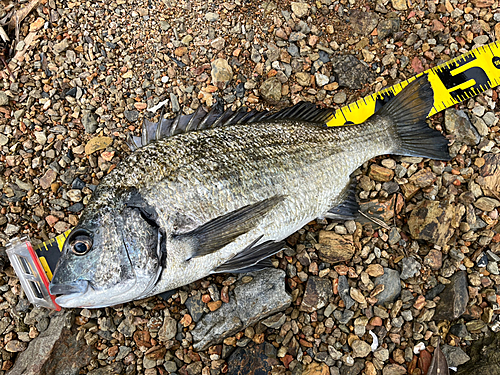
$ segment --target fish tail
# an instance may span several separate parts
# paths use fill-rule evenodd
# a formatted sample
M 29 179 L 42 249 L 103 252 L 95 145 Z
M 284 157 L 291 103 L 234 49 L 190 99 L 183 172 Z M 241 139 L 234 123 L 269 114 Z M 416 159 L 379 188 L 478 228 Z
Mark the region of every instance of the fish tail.
M 398 155 L 424 157 L 439 160 L 450 160 L 450 156 L 448 150 L 448 141 L 439 131 L 429 128 L 426 119 L 433 106 L 434 100 L 434 95 L 433 90 L 428 80 L 427 73 L 409 84 L 404 89 L 377 112 L 377 115 L 391 118 L 395 126 L 396 148 L 391 152 Z

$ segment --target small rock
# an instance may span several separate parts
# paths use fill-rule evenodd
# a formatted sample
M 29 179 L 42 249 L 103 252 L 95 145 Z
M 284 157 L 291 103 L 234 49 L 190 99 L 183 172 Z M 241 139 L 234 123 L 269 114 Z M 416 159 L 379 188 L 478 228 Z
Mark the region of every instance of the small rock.
M 378 17 L 376 13 L 358 10 L 359 9 L 355 9 L 350 12 L 350 21 L 353 32 L 357 33 L 357 34 L 366 36 L 370 34 L 377 26 L 378 22 Z
M 421 267 L 420 263 L 414 258 L 412 257 L 406 257 L 402 259 L 402 271 L 400 277 L 403 280 L 416 276 L 418 274 Z
M 228 83 L 232 80 L 233 72 L 231 67 L 226 59 L 219 58 L 212 62 L 211 67 L 212 84 L 222 89 L 226 87 Z
M 61 42 L 54 44 L 53 48 L 52 49 L 54 53 L 59 54 L 66 50 L 69 46 L 69 39 L 66 38 L 61 41 Z
M 384 274 L 384 270 L 383 267 L 379 264 L 371 264 L 367 267 L 366 272 L 367 274 L 372 277 L 378 277 L 383 275 Z
M 34 133 L 36 141 L 41 145 L 45 145 L 45 144 L 47 140 L 47 136 L 46 138 L 45 132 L 41 131 L 40 132 L 36 131 Z
M 407 372 L 406 368 L 400 365 L 396 364 L 388 364 L 383 368 L 382 375 L 405 375 L 408 373 Z
M 394 171 L 390 169 L 380 166 L 376 164 L 372 164 L 370 167 L 369 173 L 369 177 L 374 180 L 376 181 L 385 182 L 392 180 L 394 176 Z
M 391 302 L 400 294 L 401 290 L 400 276 L 398 271 L 388 268 L 384 268 L 384 275 L 377 277 L 374 281 L 374 286 L 382 285 L 384 286 L 384 290 L 376 296 L 378 300 L 377 304 L 383 304 L 386 302 Z
M 133 110 L 129 111 L 130 110 L 126 110 L 125 109 L 124 114 L 125 117 L 128 121 L 133 122 L 137 121 L 139 117 L 139 113 L 137 110 Z
M 309 277 L 307 282 L 306 287 L 300 308 L 302 311 L 311 312 L 322 308 L 328 303 L 329 299 L 333 294 L 332 282 L 328 279 L 321 278 L 314 276 Z
M 11 340 L 5 345 L 4 349 L 9 352 L 20 352 L 25 351 L 27 347 L 27 343 L 21 341 L 15 340 Z
M 352 55 L 341 55 L 337 56 L 331 56 L 333 71 L 335 72 L 339 86 L 344 86 L 356 90 L 361 89 L 366 84 L 371 82 L 374 78 L 374 73 L 370 70 L 366 64 L 362 62 Z
M 338 290 L 339 294 L 343 301 L 346 309 L 350 309 L 355 303 L 354 299 L 350 296 L 350 288 L 349 286 L 347 277 L 345 275 L 341 275 L 340 277 L 339 275 Z
M 172 339 L 176 336 L 177 332 L 177 321 L 174 319 L 170 317 L 165 317 L 164 320 L 163 324 L 158 333 L 158 338 L 161 339 L 159 340 L 164 342 Z
M 304 87 L 310 86 L 310 74 L 305 72 L 298 72 L 295 74 L 297 81 L 297 83 L 300 85 Z
M 9 99 L 8 95 L 3 91 L 0 91 L 0 106 L 7 106 L 9 103 Z
M 351 344 L 351 346 L 353 350 L 353 357 L 356 358 L 364 358 L 368 356 L 371 352 L 371 346 L 367 343 L 365 341 L 359 340 L 354 340 Z
M 282 313 L 280 313 L 269 317 L 261 322 L 263 324 L 267 327 L 270 328 L 275 329 L 279 329 L 283 324 L 286 320 L 286 315 Z
M 136 329 L 136 326 L 131 322 L 129 318 L 125 318 L 120 324 L 117 328 L 118 331 L 122 333 L 125 337 L 132 337 L 132 336 Z
M 457 367 L 469 361 L 470 357 L 459 347 L 450 346 L 445 344 L 441 346 L 441 350 L 446 358 L 449 367 Z
M 336 263 L 350 260 L 353 256 L 355 251 L 352 236 L 348 235 L 342 236 L 330 231 L 321 230 L 319 233 L 318 241 L 319 245 L 317 249 L 319 258 L 324 261 L 330 263 Z
M 341 104 L 345 102 L 347 98 L 346 93 L 343 91 L 336 93 L 333 98 L 334 102 L 338 104 Z
M 452 276 L 450 284 L 447 284 L 443 292 L 439 294 L 440 300 L 437 304 L 435 314 L 433 318 L 435 320 L 440 320 L 444 319 L 449 320 L 454 320 L 460 317 L 466 310 L 469 299 L 467 277 L 466 271 L 458 271 Z
M 185 303 L 194 322 L 198 322 L 202 317 L 204 313 L 203 309 L 205 305 L 202 300 L 202 296 L 199 292 L 198 294 L 188 298 Z
M 474 202 L 474 206 L 481 210 L 486 211 L 493 211 L 496 207 L 500 206 L 500 202 L 496 199 L 487 197 L 481 197 L 481 198 Z
M 324 363 L 311 362 L 304 370 L 303 369 L 302 375 L 330 375 L 330 371 L 328 366 Z
M 272 77 L 263 82 L 260 88 L 260 93 L 263 98 L 270 103 L 274 104 L 280 101 L 281 99 L 282 84 L 277 77 Z
M 390 18 L 388 19 L 384 19 L 379 22 L 377 28 L 378 36 L 379 40 L 385 39 L 386 38 L 397 33 L 399 31 L 400 27 L 400 22 L 399 18 Z
M 329 83 L 329 77 L 325 75 L 318 73 L 315 74 L 316 84 L 320 87 L 322 87 Z
M 48 189 L 55 180 L 57 176 L 57 174 L 54 170 L 50 169 L 48 169 L 43 176 L 39 180 L 41 188 L 44 189 Z
M 407 4 L 406 0 L 391 0 L 392 5 L 394 9 L 399 10 L 406 10 L 407 8 Z
M 95 114 L 94 115 L 91 111 L 83 116 L 81 121 L 84 126 L 85 132 L 89 134 L 93 133 L 97 130 L 98 126 L 98 122 L 97 122 Z
M 207 12 L 205 15 L 206 20 L 210 22 L 217 22 L 215 21 L 219 20 L 219 14 L 214 12 Z
M 455 231 L 450 226 L 450 225 L 455 213 L 454 206 L 447 204 L 443 205 L 438 201 L 431 201 L 425 200 L 418 203 L 411 212 L 408 224 L 411 234 L 414 239 L 420 239 L 428 241 L 441 246 L 445 245 Z
M 306 17 L 309 13 L 310 6 L 308 3 L 300 2 L 292 2 L 291 5 L 292 12 L 299 18 Z
M 438 270 L 441 268 L 442 264 L 442 255 L 441 251 L 433 249 L 432 248 L 424 259 L 424 264 L 429 266 L 432 270 Z

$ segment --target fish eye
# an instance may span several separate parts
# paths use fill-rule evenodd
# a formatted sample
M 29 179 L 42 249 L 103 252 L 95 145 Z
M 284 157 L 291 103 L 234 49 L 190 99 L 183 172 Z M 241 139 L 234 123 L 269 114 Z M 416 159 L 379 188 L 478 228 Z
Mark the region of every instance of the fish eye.
M 74 239 L 70 242 L 70 248 L 72 252 L 76 255 L 85 255 L 92 247 L 92 240 L 90 236 L 88 234 L 84 233 L 75 233 Z

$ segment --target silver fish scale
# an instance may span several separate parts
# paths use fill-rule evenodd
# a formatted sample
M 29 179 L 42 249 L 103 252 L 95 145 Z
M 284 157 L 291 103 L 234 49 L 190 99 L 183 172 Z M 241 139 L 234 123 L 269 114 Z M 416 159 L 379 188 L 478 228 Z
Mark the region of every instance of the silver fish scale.
M 377 155 L 388 153 L 396 147 L 391 135 L 391 121 L 377 118 L 360 126 L 326 128 L 290 121 L 233 126 L 183 134 L 152 143 L 136 151 L 121 163 L 99 186 L 103 189 L 108 187 L 114 190 L 129 187 L 137 188 L 146 201 L 157 210 L 159 223 L 167 235 L 189 231 L 213 219 L 244 206 L 275 196 L 284 196 L 285 200 L 266 215 L 258 226 L 214 254 L 192 259 L 188 250 L 167 242 L 167 264 L 158 284 L 149 295 L 177 287 L 196 280 L 208 274 L 215 268 L 229 259 L 257 238 L 263 235 L 261 242 L 268 240 L 280 240 L 339 203 L 337 197 L 349 182 L 349 175 L 364 162 Z

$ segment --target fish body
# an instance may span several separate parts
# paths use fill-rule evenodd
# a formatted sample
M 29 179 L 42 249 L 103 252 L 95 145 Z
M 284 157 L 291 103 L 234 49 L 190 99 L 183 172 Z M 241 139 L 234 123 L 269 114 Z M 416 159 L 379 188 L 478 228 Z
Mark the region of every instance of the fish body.
M 77 226 L 66 242 L 51 284 L 51 293 L 60 295 L 56 300 L 62 307 L 98 307 L 112 305 L 146 297 L 176 288 L 217 272 L 245 272 L 269 266 L 268 257 L 283 248 L 281 241 L 315 218 L 324 217 L 345 219 L 355 217 L 356 206 L 350 176 L 363 163 L 378 155 L 391 153 L 449 159 L 445 141 L 439 132 L 429 129 L 424 121 L 433 103 L 432 90 L 425 76 L 411 84 L 377 113 L 361 125 L 328 128 L 320 125 L 325 122 L 321 112 L 294 114 L 289 111 L 287 115 L 271 119 L 216 127 L 179 134 L 152 142 L 136 150 L 125 159 L 101 182 L 83 213 Z

